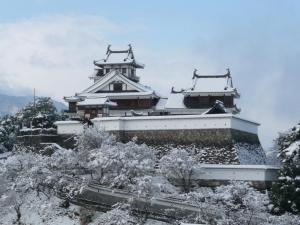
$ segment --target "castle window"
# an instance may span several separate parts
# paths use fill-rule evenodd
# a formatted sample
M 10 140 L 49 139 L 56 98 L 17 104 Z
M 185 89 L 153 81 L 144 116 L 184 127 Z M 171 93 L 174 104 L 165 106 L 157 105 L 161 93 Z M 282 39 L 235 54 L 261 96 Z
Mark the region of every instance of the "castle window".
M 122 91 L 122 83 L 114 83 L 113 86 L 113 90 L 116 91 Z
M 134 69 L 131 69 L 131 76 L 132 76 L 136 75 L 134 73 Z
M 126 68 L 122 68 L 122 74 L 126 74 L 127 73 L 127 69 Z
M 110 69 L 108 67 L 106 70 L 106 74 L 110 72 Z
M 103 70 L 102 69 L 98 69 L 97 71 L 96 69 L 96 76 L 103 76 Z

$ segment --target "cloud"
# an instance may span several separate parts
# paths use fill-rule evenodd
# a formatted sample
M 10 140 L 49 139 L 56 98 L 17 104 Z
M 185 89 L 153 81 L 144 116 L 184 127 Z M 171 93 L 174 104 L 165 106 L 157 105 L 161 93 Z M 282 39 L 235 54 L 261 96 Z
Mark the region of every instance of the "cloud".
M 111 35 L 118 31 L 118 26 L 100 17 L 92 16 L 58 16 L 34 18 L 13 23 L 0 24 L 0 56 L 1 60 L 0 67 L 0 80 L 5 83 L 13 86 L 15 90 L 27 88 L 31 89 L 36 88 L 39 95 L 49 95 L 61 100 L 63 95 L 70 95 L 85 88 L 89 83 L 87 76 L 93 73 L 92 61 L 98 56 L 102 55 L 102 49 L 106 47 L 109 37 L 107 34 Z

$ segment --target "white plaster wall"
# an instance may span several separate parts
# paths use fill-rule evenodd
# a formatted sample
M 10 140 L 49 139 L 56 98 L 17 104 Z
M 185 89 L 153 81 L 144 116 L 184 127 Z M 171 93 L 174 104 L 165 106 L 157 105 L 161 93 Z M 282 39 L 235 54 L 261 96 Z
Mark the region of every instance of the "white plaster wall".
M 193 179 L 202 180 L 200 179 L 209 180 L 230 180 L 253 181 L 272 181 L 277 180 L 278 175 L 277 175 L 279 168 L 273 166 L 257 165 L 250 165 L 252 166 L 244 165 L 216 165 L 210 164 L 208 165 L 204 164 L 198 169 L 194 170 Z
M 60 134 L 73 134 L 80 133 L 83 129 L 83 124 L 77 121 L 59 121 L 54 124 L 57 126 L 57 133 Z
M 131 131 L 136 130 L 170 130 L 193 129 L 221 129 L 230 128 L 239 130 L 251 133 L 257 134 L 257 128 L 258 124 L 253 122 L 238 118 L 231 115 L 215 115 L 213 116 L 209 115 L 204 116 L 200 115 L 191 115 L 169 116 L 150 116 L 128 117 L 115 117 L 97 118 L 92 121 L 97 125 L 101 124 L 102 127 L 105 127 L 105 130 L 111 131 L 110 130 L 114 131 L 121 127 L 125 130 Z M 121 124 L 115 125 L 117 120 Z
M 106 91 L 109 91 L 110 90 L 109 87 L 110 84 L 107 85 L 100 90 Z
M 124 130 L 124 125 L 123 120 L 116 119 L 114 120 L 97 120 L 97 122 L 95 122 L 93 121 L 95 126 L 99 127 L 104 130 L 109 131 L 115 131 Z
M 258 132 L 258 126 L 260 125 L 254 122 L 243 119 L 236 117 L 232 117 L 231 124 L 232 128 L 239 130 L 241 130 L 246 131 L 250 133 L 254 133 L 257 134 Z
M 188 115 L 166 116 L 149 116 L 127 117 L 101 117 L 93 119 L 94 124 L 108 131 L 116 131 L 123 130 L 127 131 L 142 130 L 171 130 L 194 129 L 223 129 L 230 128 L 247 132 L 257 134 L 257 127 L 259 124 L 233 116 L 229 114 L 224 114 L 222 115 Z M 58 134 L 75 133 L 82 131 L 82 126 L 79 122 L 75 121 L 69 121 L 69 123 L 63 122 L 57 122 L 56 124 L 58 128 Z

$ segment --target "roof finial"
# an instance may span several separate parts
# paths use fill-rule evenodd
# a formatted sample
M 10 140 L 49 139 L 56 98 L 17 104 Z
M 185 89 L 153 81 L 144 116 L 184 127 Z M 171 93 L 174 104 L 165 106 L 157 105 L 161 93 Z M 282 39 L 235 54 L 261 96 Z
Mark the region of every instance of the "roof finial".
M 186 90 L 182 89 L 180 91 L 176 91 L 175 92 L 174 87 L 172 87 L 171 92 L 171 93 L 175 94 L 184 92 Z
M 109 44 L 107 48 L 107 50 L 106 54 L 109 54 L 111 50 L 110 49 L 111 45 Z
M 226 75 L 230 76 L 231 75 L 230 70 L 229 68 L 225 69 L 227 70 L 227 74 Z
M 195 78 L 197 74 L 195 73 L 199 70 L 195 69 L 194 68 L 193 76 L 192 80 L 193 79 Z
M 132 49 L 132 45 L 130 44 L 127 45 L 129 46 L 128 53 L 128 57 L 132 57 L 130 58 L 134 60 L 134 55 Z

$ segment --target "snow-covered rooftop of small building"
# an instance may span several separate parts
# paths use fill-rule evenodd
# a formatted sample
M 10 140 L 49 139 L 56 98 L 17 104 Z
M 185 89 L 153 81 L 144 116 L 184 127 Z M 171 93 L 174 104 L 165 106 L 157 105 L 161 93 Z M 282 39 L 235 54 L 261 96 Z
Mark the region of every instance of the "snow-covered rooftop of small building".
M 77 94 L 81 97 L 98 98 L 112 97 L 115 98 L 127 98 L 131 97 L 135 98 L 142 98 L 144 97 L 149 98 L 155 96 L 156 96 L 153 91 L 150 91 L 146 92 L 127 92 L 117 93 L 113 92 L 99 93 L 83 93 Z
M 237 90 L 233 87 L 232 80 L 229 69 L 227 69 L 227 73 L 223 75 L 200 75 L 196 74 L 197 70 L 194 71 L 193 78 L 193 84 L 191 88 L 185 89 L 183 91 L 184 93 L 193 94 L 207 95 L 214 94 L 233 94 L 237 97 L 239 97 Z
M 168 109 L 184 109 L 187 107 L 184 104 L 184 95 L 181 93 L 171 93 L 168 97 L 168 99 L 165 105 L 165 108 Z
M 78 103 L 77 105 L 80 106 L 89 106 L 98 105 L 102 105 L 117 106 L 117 104 L 115 102 L 109 101 L 109 99 L 105 97 L 101 97 L 99 98 L 88 98 L 83 101 Z
M 234 90 L 234 88 L 230 86 L 229 81 L 227 77 L 223 77 L 225 78 L 207 78 L 195 79 L 194 82 L 195 82 L 193 88 L 192 92 L 233 92 Z
M 69 97 L 64 97 L 64 100 L 67 102 L 76 102 L 81 101 L 80 97 L 76 96 L 67 96 Z
M 168 98 L 160 98 L 155 107 L 156 110 L 165 110 L 166 104 L 168 100 Z

